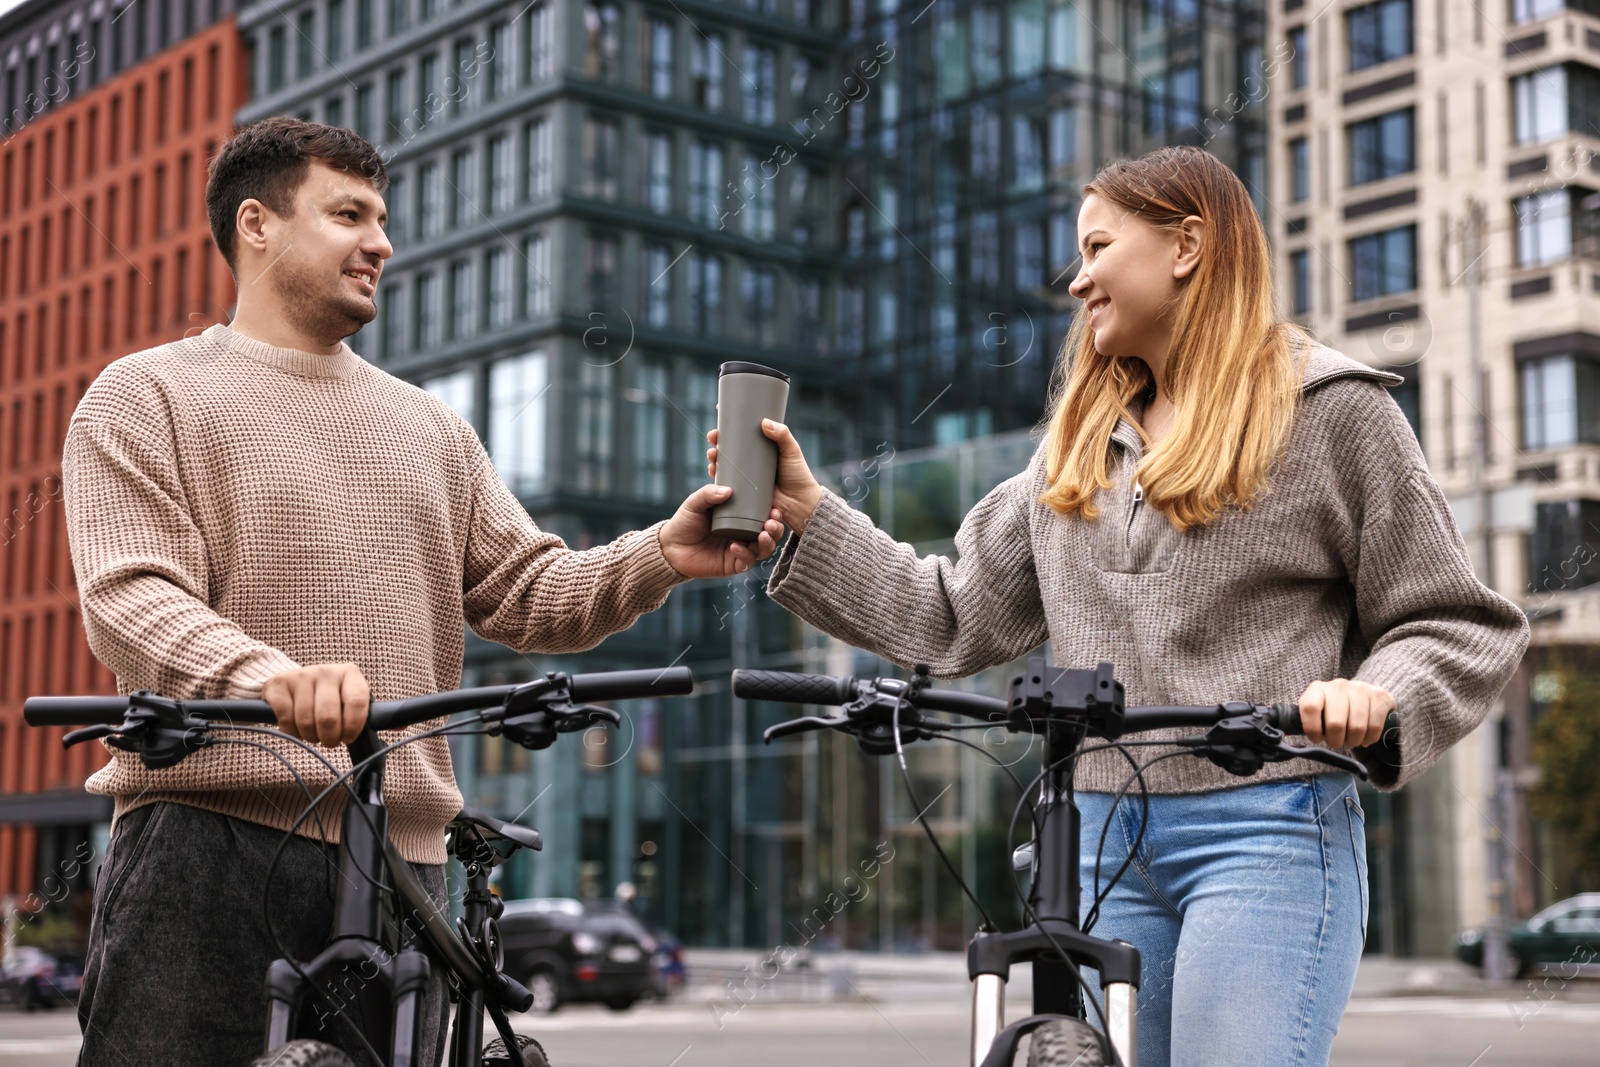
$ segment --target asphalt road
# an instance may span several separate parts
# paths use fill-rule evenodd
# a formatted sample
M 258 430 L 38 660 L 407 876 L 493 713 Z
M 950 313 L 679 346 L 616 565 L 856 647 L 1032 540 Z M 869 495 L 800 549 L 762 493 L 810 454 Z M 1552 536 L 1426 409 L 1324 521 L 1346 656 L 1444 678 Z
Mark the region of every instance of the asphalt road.
M 541 1038 L 554 1067 L 843 1067 L 847 1065 L 961 1067 L 966 1064 L 966 1001 L 941 998 L 871 1004 L 753 1005 L 716 1019 L 702 1000 L 640 1006 L 624 1014 L 579 1005 L 545 1018 L 520 1017 L 516 1027 Z M 1332 1067 L 1593 1067 L 1600 1062 L 1600 1000 L 1593 989 L 1576 989 L 1551 1000 L 1525 990 L 1500 996 L 1383 997 L 1354 1000 L 1340 1030 Z M 0 1067 L 71 1067 L 78 1043 L 74 1016 L 62 1010 L 26 1016 L 7 1010 L 0 1014 Z

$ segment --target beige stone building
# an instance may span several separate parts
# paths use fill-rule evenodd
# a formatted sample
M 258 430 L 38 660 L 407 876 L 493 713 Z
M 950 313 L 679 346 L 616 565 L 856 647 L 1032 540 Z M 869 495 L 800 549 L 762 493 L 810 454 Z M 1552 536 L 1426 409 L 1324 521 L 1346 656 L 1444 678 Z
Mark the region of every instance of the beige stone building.
M 1555 664 L 1581 662 L 1600 639 L 1600 517 L 1600 195 L 1600 18 L 1593 0 L 1507 0 L 1483 5 L 1434 0 L 1278 0 L 1268 7 L 1268 41 L 1294 50 L 1269 87 L 1270 184 L 1266 216 L 1287 311 L 1336 349 L 1407 376 L 1396 395 L 1416 428 L 1432 469 L 1451 500 L 1481 576 L 1530 612 L 1535 646 L 1492 718 L 1425 779 L 1395 798 L 1368 797 L 1374 864 L 1373 938 L 1384 951 L 1442 956 L 1455 929 L 1483 922 L 1495 905 L 1495 837 L 1505 831 L 1510 911 L 1523 918 L 1557 893 L 1559 863 L 1526 815 L 1529 719 L 1562 686 Z

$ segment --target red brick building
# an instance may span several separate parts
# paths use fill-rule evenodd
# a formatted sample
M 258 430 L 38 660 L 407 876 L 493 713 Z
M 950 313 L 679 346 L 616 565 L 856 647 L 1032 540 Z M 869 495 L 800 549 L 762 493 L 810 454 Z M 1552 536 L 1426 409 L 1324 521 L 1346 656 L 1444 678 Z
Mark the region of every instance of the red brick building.
M 5 517 L 0 522 L 0 900 L 8 914 L 60 899 L 69 883 L 87 886 L 87 869 L 74 862 L 109 817 L 109 801 L 82 793 L 81 784 L 107 757 L 98 743 L 62 750 L 60 729 L 31 729 L 22 722 L 22 703 L 28 695 L 113 692 L 115 678 L 90 654 L 83 631 L 65 527 L 60 458 L 68 421 L 78 400 L 103 367 L 123 355 L 227 321 L 234 296 L 231 276 L 210 235 L 203 202 L 208 160 L 233 130 L 233 116 L 246 97 L 249 62 L 230 16 L 36 118 L 0 143 L 0 503 Z

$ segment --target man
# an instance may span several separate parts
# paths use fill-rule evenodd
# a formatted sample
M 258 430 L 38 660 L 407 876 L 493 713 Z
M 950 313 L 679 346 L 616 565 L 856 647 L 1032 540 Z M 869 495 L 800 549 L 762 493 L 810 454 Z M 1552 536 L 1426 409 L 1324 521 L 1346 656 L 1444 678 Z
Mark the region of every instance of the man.
M 658 606 L 684 578 L 735 574 L 771 553 L 782 528 L 773 522 L 752 548 L 711 537 L 709 511 L 728 491 L 711 485 L 694 492 L 668 521 L 580 553 L 538 529 L 496 472 L 472 427 L 439 400 L 361 360 L 343 340 L 375 318 L 378 283 L 392 247 L 385 234 L 385 166 L 371 145 L 347 130 L 280 117 L 251 125 L 222 147 L 211 166 L 205 200 L 213 234 L 235 277 L 239 301 L 231 324 L 116 360 L 98 377 L 74 412 L 63 455 L 69 534 L 87 634 L 95 655 L 116 673 L 121 692 L 147 688 L 177 698 L 261 698 L 271 703 L 283 732 L 328 747 L 327 758 L 342 771 L 372 701 L 456 688 L 462 667 L 463 626 L 524 653 L 588 649 Z M 293 838 L 272 879 L 270 921 L 261 916 L 267 863 L 307 798 L 332 778 L 318 758 L 290 740 L 253 735 L 196 752 L 176 767 L 153 772 L 122 751 L 87 786 L 116 798 L 112 842 L 98 881 L 80 1016 L 85 1036 L 81 1064 L 126 1067 L 233 1067 L 263 1051 L 266 964 L 285 952 L 307 959 L 330 931 L 333 877 L 322 840 L 337 840 L 339 804 L 329 804 Z M 442 736 L 400 747 L 388 759 L 385 789 L 391 837 L 437 899 L 444 900 L 444 827 L 462 803 Z M 423 1064 L 436 1063 L 446 1002 L 436 981 L 423 1021 Z M 321 1010 L 313 1031 L 365 1060 L 336 1010 Z

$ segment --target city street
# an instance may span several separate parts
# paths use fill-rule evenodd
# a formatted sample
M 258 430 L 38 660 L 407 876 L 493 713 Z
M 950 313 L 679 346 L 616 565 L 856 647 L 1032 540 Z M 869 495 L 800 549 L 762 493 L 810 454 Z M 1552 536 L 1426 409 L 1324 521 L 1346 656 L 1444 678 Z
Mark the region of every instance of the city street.
M 873 999 L 844 1002 L 760 1002 L 715 1012 L 707 1005 L 715 987 L 704 982 L 668 1005 L 642 1005 L 624 1014 L 593 1006 L 571 1006 L 550 1017 L 516 1019 L 518 1030 L 538 1035 L 555 1067 L 719 1067 L 887 1064 L 959 1067 L 966 1063 L 967 1004 L 962 986 L 914 980 L 872 981 L 863 974 L 859 986 Z M 1334 1067 L 1594 1067 L 1600 1026 L 1600 983 L 1548 980 L 1518 985 L 1497 994 L 1457 990 L 1433 995 L 1363 995 L 1361 986 L 1344 1019 L 1333 1059 Z M 59 1010 L 31 1015 L 0 1013 L 0 1067 L 70 1067 L 78 1042 L 73 1015 Z M 1026 1000 L 1014 996 L 1010 1017 L 1018 1017 Z M 1277 1017 L 1270 1005 L 1259 1009 L 1264 1023 Z

